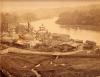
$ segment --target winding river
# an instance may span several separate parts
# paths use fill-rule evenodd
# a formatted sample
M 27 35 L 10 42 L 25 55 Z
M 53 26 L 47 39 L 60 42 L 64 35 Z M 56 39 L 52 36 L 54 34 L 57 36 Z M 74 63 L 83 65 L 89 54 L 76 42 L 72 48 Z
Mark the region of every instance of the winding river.
M 44 19 L 33 22 L 31 22 L 31 25 L 36 29 L 38 29 L 40 25 L 41 27 L 42 23 L 44 25 L 46 29 L 49 29 L 47 30 L 53 33 L 67 34 L 71 36 L 71 38 L 75 39 L 79 39 L 84 41 L 87 40 L 98 42 L 96 43 L 100 45 L 100 32 L 96 31 L 88 30 L 82 30 L 78 29 L 78 30 L 70 28 L 70 29 L 61 28 L 60 26 L 62 25 L 60 25 L 55 23 L 55 22 L 57 19 L 57 17 L 54 18 Z

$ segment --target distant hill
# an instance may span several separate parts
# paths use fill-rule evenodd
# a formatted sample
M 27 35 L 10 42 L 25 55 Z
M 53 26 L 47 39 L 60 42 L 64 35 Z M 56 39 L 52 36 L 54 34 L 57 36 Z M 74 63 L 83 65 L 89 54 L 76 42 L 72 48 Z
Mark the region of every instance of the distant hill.
M 62 13 L 66 11 L 67 8 L 67 10 L 71 8 L 67 7 L 62 7 L 60 8 L 42 8 L 34 10 L 33 12 L 36 16 L 38 19 L 42 19 L 47 18 L 57 17 Z M 31 11 L 30 10 L 30 12 L 31 12 Z
M 75 9 L 72 11 L 69 10 L 68 12 L 68 10 L 65 12 L 61 14 L 60 13 L 59 19 L 55 22 L 62 25 L 65 25 L 61 27 L 65 28 L 68 27 L 77 27 L 77 26 L 81 29 L 85 29 L 96 30 L 100 31 L 100 5 L 90 5 L 88 6 L 82 6 L 76 9 Z
M 67 10 L 72 8 L 68 7 L 60 7 L 58 8 L 40 8 L 31 10 L 27 10 L 13 11 L 3 11 L 3 13 L 17 14 L 21 20 L 26 17 L 29 16 L 32 18 L 33 18 L 34 21 L 34 17 L 38 19 L 42 19 L 47 18 L 57 17 L 62 13 L 66 11 L 67 8 Z M 2 13 L 2 12 L 1 11 L 1 13 Z M 23 21 L 24 21 L 24 20 L 23 19 Z

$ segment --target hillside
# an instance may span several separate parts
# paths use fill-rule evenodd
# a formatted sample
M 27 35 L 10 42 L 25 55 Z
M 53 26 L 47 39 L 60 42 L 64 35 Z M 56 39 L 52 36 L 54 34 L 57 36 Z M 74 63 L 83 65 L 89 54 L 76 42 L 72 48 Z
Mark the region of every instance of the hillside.
M 79 7 L 76 9 L 72 11 L 70 11 L 70 10 L 65 12 L 61 14 L 60 13 L 59 19 L 55 22 L 64 26 L 62 26 L 63 28 L 72 27 L 72 28 L 79 27 L 81 29 L 86 29 L 100 31 L 100 5 L 90 5 L 88 6 L 83 6 Z

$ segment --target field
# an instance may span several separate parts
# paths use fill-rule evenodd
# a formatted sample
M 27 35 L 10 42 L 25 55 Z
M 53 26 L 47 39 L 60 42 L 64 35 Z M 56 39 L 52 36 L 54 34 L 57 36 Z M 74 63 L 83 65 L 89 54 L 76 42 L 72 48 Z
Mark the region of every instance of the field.
M 89 57 L 91 58 L 87 57 L 67 56 L 57 56 L 41 55 L 30 54 L 14 53 L 8 53 L 6 54 L 0 55 L 0 67 L 1 75 L 3 74 L 7 75 L 4 77 L 11 77 L 9 76 L 14 77 L 95 77 L 100 76 L 100 57 Z

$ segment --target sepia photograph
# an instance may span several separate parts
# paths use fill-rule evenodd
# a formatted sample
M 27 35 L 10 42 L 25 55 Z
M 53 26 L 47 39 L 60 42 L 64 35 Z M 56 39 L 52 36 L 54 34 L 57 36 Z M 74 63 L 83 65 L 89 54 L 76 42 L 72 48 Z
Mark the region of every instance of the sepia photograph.
M 0 0 L 0 77 L 100 77 L 100 0 Z

